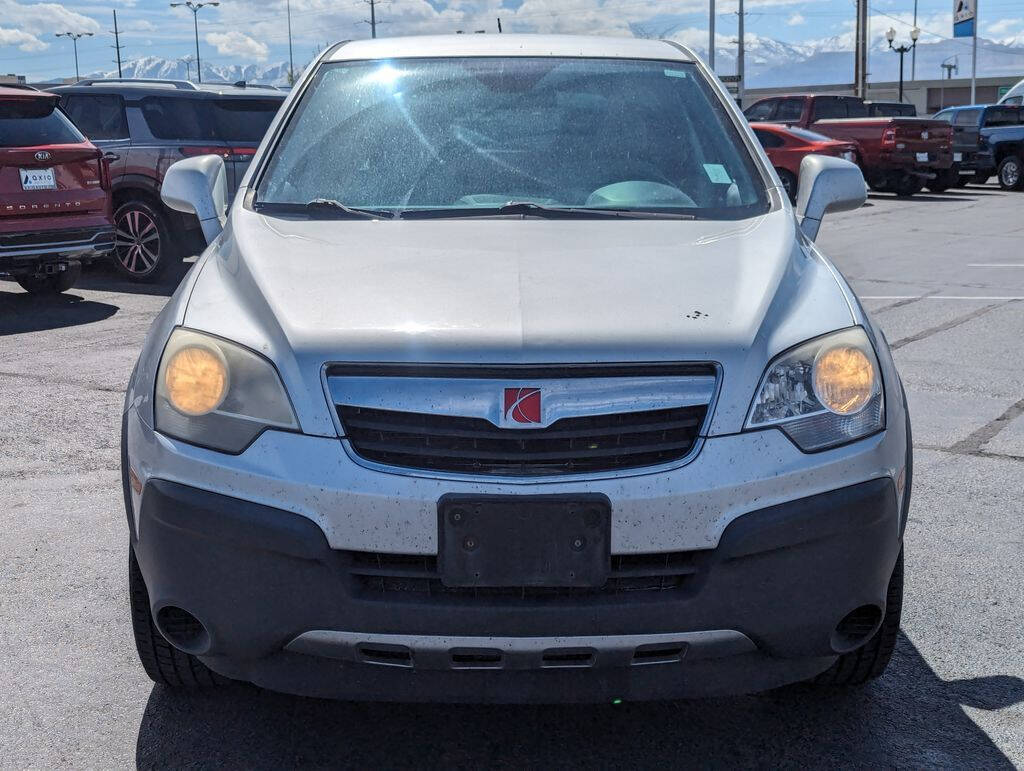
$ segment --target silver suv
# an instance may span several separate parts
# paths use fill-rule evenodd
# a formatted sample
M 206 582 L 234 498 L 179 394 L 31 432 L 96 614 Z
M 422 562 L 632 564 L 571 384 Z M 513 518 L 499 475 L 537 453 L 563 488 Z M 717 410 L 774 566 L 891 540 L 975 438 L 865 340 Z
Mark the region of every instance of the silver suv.
M 562 701 L 666 698 L 752 691 L 805 680 L 853 685 L 881 674 L 894 648 L 902 594 L 902 539 L 910 493 L 911 447 L 905 398 L 886 342 L 839 273 L 813 244 L 823 214 L 863 204 L 866 188 L 856 165 L 815 155 L 804 161 L 796 209 L 731 98 L 695 54 L 673 43 L 624 39 L 466 35 L 353 42 L 334 46 L 309 67 L 268 132 L 230 208 L 221 158 L 184 159 L 169 170 L 161 193 L 168 206 L 198 216 L 211 245 L 153 325 L 128 387 L 123 424 L 123 477 L 129 530 L 132 615 L 141 663 L 156 682 L 189 687 L 240 679 L 281 691 L 345 698 L 438 701 Z

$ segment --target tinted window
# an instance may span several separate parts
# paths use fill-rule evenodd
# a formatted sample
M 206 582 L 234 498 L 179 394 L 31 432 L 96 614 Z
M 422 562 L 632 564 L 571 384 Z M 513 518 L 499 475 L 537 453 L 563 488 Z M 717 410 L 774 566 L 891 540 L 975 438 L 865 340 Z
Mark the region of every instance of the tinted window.
M 1017 125 L 1021 122 L 1019 110 L 1012 108 L 991 108 L 986 111 L 984 119 L 984 125 L 988 127 L 993 126 Z
M 259 143 L 274 117 L 283 100 L 273 99 L 224 99 L 211 102 L 211 106 L 216 135 L 227 142 L 248 142 Z
M 933 119 L 937 120 L 941 120 L 949 123 L 951 122 L 954 114 L 952 110 L 944 110 L 934 115 Z
M 755 129 L 754 132 L 757 139 L 764 148 L 776 148 L 781 146 L 785 143 L 780 137 L 770 132 L 758 129 Z
M 843 99 L 847 112 L 847 117 L 855 118 L 868 117 L 868 108 L 863 102 L 856 99 Z
M 214 136 L 212 123 L 208 118 L 205 101 L 194 99 L 155 96 L 143 98 L 141 106 L 142 114 L 153 136 L 159 139 L 192 140 L 213 140 Z
M 802 117 L 804 106 L 804 100 L 798 99 L 784 99 L 780 101 L 775 120 L 784 121 L 799 121 Z
M 963 110 L 958 112 L 955 117 L 953 123 L 958 126 L 977 126 L 981 115 L 981 110 L 977 109 L 973 109 L 969 110 Z
M 50 109 L 46 112 L 47 104 L 41 100 L 33 100 L 20 104 L 14 100 L 0 101 L 0 147 L 20 147 L 57 144 L 72 144 L 84 142 L 84 138 L 71 122 L 58 110 Z
M 842 118 L 847 118 L 847 110 L 844 101 L 833 97 L 815 98 L 814 105 L 814 120 Z
M 408 209 L 443 211 L 491 210 L 509 201 L 529 201 L 552 207 L 609 207 L 621 209 L 680 210 L 705 218 L 741 218 L 767 209 L 765 186 L 724 105 L 694 64 L 643 60 L 536 57 L 486 57 L 343 62 L 321 66 L 299 104 L 259 186 L 258 203 L 302 204 L 317 198 L 329 198 L 355 206 L 392 209 L 400 213 Z
M 745 115 L 750 121 L 767 120 L 771 118 L 777 100 L 767 100 L 755 104 L 745 111 Z
M 1020 105 L 1024 104 L 1024 96 L 1019 95 L 1006 98 L 1002 102 L 1003 104 Z
M 123 139 L 129 136 L 122 98 L 117 95 L 98 94 L 92 95 L 73 94 L 62 97 L 62 107 L 81 132 L 93 140 Z

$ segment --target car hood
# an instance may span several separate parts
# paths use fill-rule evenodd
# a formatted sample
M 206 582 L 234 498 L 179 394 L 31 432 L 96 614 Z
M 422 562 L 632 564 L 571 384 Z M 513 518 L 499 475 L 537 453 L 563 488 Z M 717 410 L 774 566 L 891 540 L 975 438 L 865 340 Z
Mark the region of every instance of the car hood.
M 223 235 L 204 263 L 185 312 L 185 326 L 215 333 L 261 351 L 276 363 L 290 393 L 313 394 L 309 411 L 323 413 L 322 368 L 329 361 L 478 363 L 552 363 L 708 361 L 720 364 L 724 380 L 712 432 L 737 430 L 766 361 L 777 352 L 817 334 L 853 324 L 851 309 L 830 265 L 798 239 L 792 212 L 787 209 L 742 221 L 633 220 L 555 220 L 512 218 L 400 221 L 342 220 L 293 220 L 267 217 L 236 206 Z M 304 430 L 335 431 L 295 401 Z

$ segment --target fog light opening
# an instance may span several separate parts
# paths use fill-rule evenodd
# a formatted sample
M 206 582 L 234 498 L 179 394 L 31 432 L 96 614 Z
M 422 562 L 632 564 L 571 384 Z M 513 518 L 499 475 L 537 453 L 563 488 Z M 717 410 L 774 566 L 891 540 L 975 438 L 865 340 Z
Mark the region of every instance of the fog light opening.
M 156 624 L 162 636 L 176 647 L 186 652 L 194 654 L 202 654 L 209 649 L 210 637 L 204 625 L 193 615 L 182 608 L 175 606 L 165 606 L 156 613 Z
M 857 607 L 848 613 L 837 625 L 831 636 L 831 646 L 836 653 L 844 653 L 854 649 L 865 643 L 876 631 L 882 619 L 882 609 L 876 605 L 868 604 Z

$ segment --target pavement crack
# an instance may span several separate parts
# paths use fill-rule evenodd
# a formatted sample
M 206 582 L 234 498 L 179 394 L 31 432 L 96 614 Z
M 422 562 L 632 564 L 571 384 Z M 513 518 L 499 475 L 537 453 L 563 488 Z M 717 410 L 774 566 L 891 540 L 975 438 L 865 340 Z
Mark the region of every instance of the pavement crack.
M 956 327 L 984 315 L 997 308 L 1018 301 L 1016 300 L 1009 300 L 1004 302 L 993 303 L 938 325 L 927 328 L 915 334 L 900 339 L 890 344 L 890 349 L 895 350 L 910 344 Z
M 877 309 L 872 312 L 874 314 L 878 314 L 918 302 L 937 293 L 942 290 L 934 289 L 920 296 L 903 299 Z
M 1024 398 L 1012 405 L 1000 415 L 993 420 L 987 423 L 962 440 L 958 441 L 949 448 L 949 452 L 964 453 L 968 454 L 982 452 L 981 447 L 993 438 L 1014 419 L 1024 412 Z

